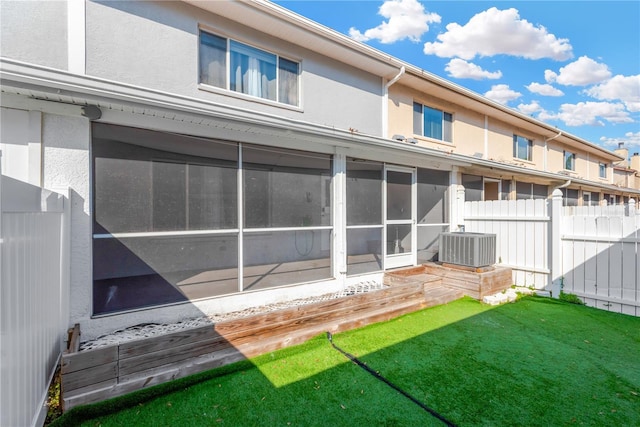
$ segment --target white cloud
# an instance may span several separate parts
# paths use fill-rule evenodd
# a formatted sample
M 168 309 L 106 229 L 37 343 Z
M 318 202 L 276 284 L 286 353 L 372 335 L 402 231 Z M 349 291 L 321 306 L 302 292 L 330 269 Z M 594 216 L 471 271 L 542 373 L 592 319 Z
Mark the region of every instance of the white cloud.
M 538 114 L 537 119 L 542 121 L 544 122 L 548 122 L 558 120 L 558 115 L 544 110 Z
M 456 23 L 446 25 L 447 32 L 437 35 L 438 42 L 425 42 L 424 53 L 450 58 L 457 57 L 470 60 L 477 56 L 483 57 L 504 54 L 533 59 L 550 58 L 556 60 L 566 60 L 572 57 L 572 47 L 567 39 L 559 39 L 542 26 L 535 26 L 526 20 L 520 18 L 518 10 L 513 8 L 501 11 L 494 7 L 473 16 L 464 27 Z
M 549 84 L 542 84 L 533 82 L 526 87 L 530 92 L 545 96 L 563 96 L 564 94 L 562 91 L 556 88 Z
M 356 40 L 361 42 L 365 42 L 372 39 L 376 39 L 383 43 L 392 43 L 407 38 L 414 42 L 419 42 L 422 35 L 429 30 L 429 23 L 438 23 L 442 20 L 439 14 L 426 12 L 423 5 L 416 0 L 386 0 L 379 9 L 378 14 L 388 19 L 376 27 L 367 30 L 363 33 L 353 27 L 349 29 L 349 35 Z
M 614 138 L 601 136 L 600 140 L 605 147 L 611 149 L 617 148 L 619 143 L 624 143 L 624 146 L 628 149 L 630 153 L 640 152 L 640 132 L 628 132 L 622 137 Z
M 545 70 L 545 78 L 548 83 L 556 82 L 559 84 L 571 86 L 582 86 L 594 84 L 602 82 L 610 78 L 611 74 L 606 64 L 599 63 L 586 56 L 582 56 L 577 60 L 561 68 L 558 74 L 550 70 Z
M 545 70 L 544 74 L 545 78 L 545 81 L 548 83 L 553 83 L 555 82 L 557 77 L 557 73 L 556 73 L 551 70 Z
M 493 85 L 491 89 L 483 95 L 490 99 L 502 104 L 506 104 L 510 101 L 517 99 L 522 96 L 522 94 L 511 89 L 505 84 L 501 84 L 497 85 Z
M 619 100 L 624 103 L 628 111 L 633 112 L 640 112 L 640 75 L 628 76 L 616 75 L 616 76 L 601 84 L 593 87 L 586 90 L 585 93 L 599 100 L 614 101 Z
M 604 102 L 581 102 L 576 104 L 562 104 L 559 112 L 555 118 L 561 120 L 568 126 L 581 126 L 585 125 L 598 126 L 605 126 L 604 120 L 610 123 L 631 123 L 634 121 L 625 110 L 624 104 Z
M 538 102 L 538 101 L 533 100 L 530 104 L 519 104 L 517 107 L 518 110 L 524 114 L 531 115 L 535 113 L 541 112 L 545 111 L 543 109 Z
M 491 72 L 484 70 L 479 66 L 458 58 L 454 58 L 446 65 L 445 69 L 449 74 L 449 76 L 456 78 L 464 78 L 477 80 L 488 79 L 498 79 L 502 77 L 502 71 Z

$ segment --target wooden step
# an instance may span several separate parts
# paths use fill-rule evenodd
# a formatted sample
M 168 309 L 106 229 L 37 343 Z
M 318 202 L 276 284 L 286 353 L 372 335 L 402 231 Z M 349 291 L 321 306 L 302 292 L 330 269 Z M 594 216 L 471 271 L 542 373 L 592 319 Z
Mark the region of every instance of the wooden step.
M 425 307 L 431 307 L 448 303 L 454 301 L 463 297 L 464 293 L 462 290 L 450 288 L 440 285 L 442 286 L 433 287 L 425 290 L 424 294 L 425 302 Z

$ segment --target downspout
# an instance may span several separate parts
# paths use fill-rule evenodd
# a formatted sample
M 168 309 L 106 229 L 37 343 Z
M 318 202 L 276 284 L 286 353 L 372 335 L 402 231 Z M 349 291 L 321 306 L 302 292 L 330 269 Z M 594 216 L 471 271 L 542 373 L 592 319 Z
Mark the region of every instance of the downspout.
M 484 148 L 483 159 L 488 159 L 488 142 L 489 138 L 488 131 L 489 133 L 488 124 L 488 117 L 486 114 L 484 117 Z
M 388 138 L 388 93 L 389 87 L 398 81 L 402 76 L 405 72 L 405 66 L 402 66 L 399 71 L 397 75 L 383 86 L 382 113 L 382 138 Z
M 555 190 L 560 190 L 566 188 L 571 185 L 572 181 L 571 178 L 564 183 L 560 185 L 553 188 L 552 192 L 552 196 L 554 191 L 555 193 Z
M 548 141 L 550 141 L 562 136 L 562 132 L 560 130 L 559 133 L 553 137 L 547 138 L 544 141 L 544 147 L 543 166 L 543 170 L 547 172 L 548 172 L 548 162 L 547 158 L 548 154 L 548 144 L 547 146 Z
M 572 182 L 572 180 L 567 180 L 566 182 L 558 186 L 554 187 L 554 191 L 556 189 L 562 189 L 568 187 Z

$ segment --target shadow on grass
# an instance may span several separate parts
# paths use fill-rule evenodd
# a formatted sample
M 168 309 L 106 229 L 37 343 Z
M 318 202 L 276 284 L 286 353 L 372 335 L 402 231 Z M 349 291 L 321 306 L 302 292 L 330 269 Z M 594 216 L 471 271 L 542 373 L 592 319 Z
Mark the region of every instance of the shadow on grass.
M 526 298 L 516 303 L 493 308 L 468 299 L 406 315 L 390 321 L 335 335 L 334 343 L 356 356 L 407 392 L 459 425 L 635 425 L 640 417 L 640 319 L 540 298 Z M 76 408 L 65 415 L 53 425 L 225 425 L 443 425 L 440 421 L 345 358 L 331 347 L 323 334 L 302 345 L 282 350 L 98 404 Z

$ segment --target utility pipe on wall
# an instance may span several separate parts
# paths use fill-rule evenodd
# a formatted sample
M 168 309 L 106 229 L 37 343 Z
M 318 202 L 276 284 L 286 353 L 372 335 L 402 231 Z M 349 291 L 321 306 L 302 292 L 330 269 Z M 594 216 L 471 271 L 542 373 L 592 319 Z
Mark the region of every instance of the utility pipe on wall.
M 562 132 L 560 130 L 559 133 L 553 137 L 547 138 L 544 141 L 543 165 L 543 170 L 548 172 L 548 163 L 547 159 L 548 153 L 548 147 L 547 143 L 550 141 L 562 136 Z
M 566 182 L 558 186 L 554 187 L 554 191 L 556 189 L 562 189 L 568 187 L 572 182 L 572 180 L 567 180 Z
M 402 76 L 405 72 L 405 66 L 402 66 L 400 69 L 398 74 L 384 85 L 383 89 L 382 122 L 382 138 L 388 138 L 388 91 L 389 87 L 398 81 Z
M 485 115 L 484 118 L 484 146 L 483 159 L 488 159 L 488 151 L 489 137 L 488 120 L 489 120 L 487 115 Z
M 570 185 L 571 185 L 572 181 L 573 180 L 567 180 L 566 182 L 553 188 L 552 192 L 552 196 L 553 194 L 556 190 L 560 190 L 566 188 Z

